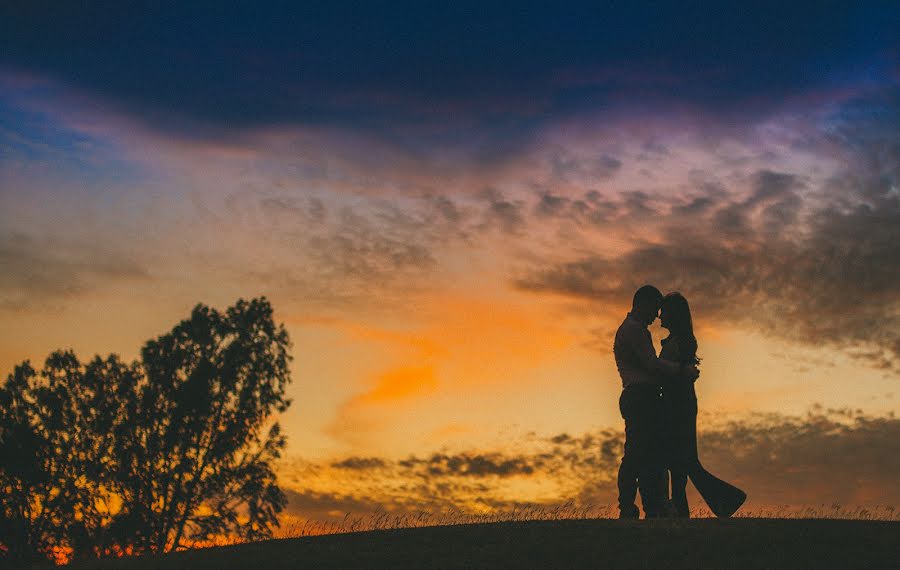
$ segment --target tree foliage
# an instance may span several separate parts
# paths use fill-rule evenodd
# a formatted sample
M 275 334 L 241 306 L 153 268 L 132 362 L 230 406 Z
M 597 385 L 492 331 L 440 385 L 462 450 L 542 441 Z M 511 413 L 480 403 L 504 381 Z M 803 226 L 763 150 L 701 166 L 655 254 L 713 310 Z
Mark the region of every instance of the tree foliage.
M 14 369 L 0 389 L 0 536 L 7 555 L 24 561 L 53 554 L 53 548 L 64 549 L 77 558 L 124 552 L 166 552 L 191 542 L 224 536 L 254 539 L 269 537 L 287 500 L 277 484 L 273 466 L 286 442 L 274 417 L 290 405 L 284 394 L 289 381 L 290 343 L 285 327 L 274 324 L 271 305 L 262 298 L 239 302 L 222 313 L 201 304 L 168 333 L 145 343 L 139 361 L 127 364 L 115 355 L 81 364 L 71 350 L 52 353 L 39 373 L 26 361 Z

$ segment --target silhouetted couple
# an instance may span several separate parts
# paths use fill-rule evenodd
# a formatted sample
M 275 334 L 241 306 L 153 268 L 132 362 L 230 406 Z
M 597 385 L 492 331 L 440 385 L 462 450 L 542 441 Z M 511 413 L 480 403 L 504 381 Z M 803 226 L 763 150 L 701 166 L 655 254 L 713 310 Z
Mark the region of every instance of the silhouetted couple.
M 665 296 L 655 287 L 646 284 L 635 293 L 632 309 L 616 332 L 614 347 L 615 360 L 623 383 L 623 391 L 620 398 L 620 410 L 625 422 L 625 450 L 618 476 L 620 518 L 640 518 L 635 501 L 639 490 L 646 518 L 690 516 L 686 492 L 687 479 L 691 480 L 714 514 L 728 518 L 744 503 L 747 494 L 734 486 L 715 477 L 704 469 L 698 458 L 696 431 L 697 400 L 693 384 L 699 376 L 696 342 L 688 302 L 680 293 L 674 292 Z M 662 349 L 658 357 L 648 327 L 659 316 L 663 328 L 669 329 L 669 336 L 662 341 Z

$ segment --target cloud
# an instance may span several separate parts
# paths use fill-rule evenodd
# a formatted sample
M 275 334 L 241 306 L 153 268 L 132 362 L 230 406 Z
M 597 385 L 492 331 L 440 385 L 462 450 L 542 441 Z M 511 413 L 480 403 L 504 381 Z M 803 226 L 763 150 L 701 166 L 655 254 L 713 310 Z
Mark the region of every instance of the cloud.
M 404 367 L 393 369 L 378 376 L 374 388 L 354 398 L 348 402 L 350 406 L 394 401 L 432 391 L 438 386 L 433 367 L 429 366 L 421 367 Z
M 376 457 L 349 457 L 345 459 L 331 463 L 332 467 L 341 469 L 358 470 L 362 470 L 375 469 L 384 467 L 386 463 L 383 459 Z
M 285 513 L 292 516 L 297 516 L 310 520 L 330 520 L 341 517 L 348 513 L 371 513 L 378 509 L 381 502 L 364 497 L 356 497 L 345 494 L 304 490 L 299 491 L 288 488 L 284 490 L 288 501 Z
M 358 444 L 364 441 L 387 423 L 386 417 L 391 407 L 433 393 L 439 386 L 433 365 L 426 364 L 421 366 L 400 366 L 377 374 L 369 381 L 372 386 L 368 389 L 349 398 L 340 405 L 334 419 L 326 429 L 329 434 L 339 439 Z
M 18 73 L 45 76 L 104 101 L 160 131 L 188 138 L 226 138 L 235 132 L 285 125 L 312 127 L 327 125 L 370 133 L 416 152 L 456 151 L 488 162 L 514 155 L 549 121 L 623 107 L 682 110 L 687 106 L 733 119 L 734 115 L 777 108 L 788 98 L 803 99 L 847 76 L 885 81 L 897 46 L 886 7 L 762 5 L 751 13 L 687 12 L 678 2 L 601 9 L 585 4 L 562 12 L 548 8 L 511 11 L 503 7 L 482 7 L 475 21 L 470 9 L 455 7 L 424 13 L 402 7 L 355 7 L 352 13 L 340 7 L 250 9 L 241 5 L 200 2 L 188 9 L 167 7 L 144 10 L 130 2 L 113 8 L 75 7 L 48 19 L 44 2 L 5 4 L 0 15 L 0 35 L 9 39 L 0 59 L 0 66 Z M 649 143 L 644 154 L 659 156 L 667 145 Z M 195 34 L 198 25 L 209 33 Z
M 602 155 L 598 157 L 583 157 L 573 156 L 562 151 L 551 154 L 549 159 L 550 163 L 549 171 L 555 182 L 568 183 L 581 183 L 593 184 L 613 177 L 622 167 L 622 162 L 614 157 L 607 155 Z
M 150 276 L 145 268 L 134 260 L 92 244 L 77 245 L 50 238 L 35 238 L 25 234 L 8 234 L 0 237 L 0 309 L 14 310 L 53 305 L 68 297 L 83 295 L 117 281 L 146 280 Z
M 898 498 L 897 475 L 900 471 L 900 422 L 892 415 L 873 417 L 854 410 L 826 410 L 819 407 L 813 409 L 804 417 L 762 416 L 731 424 L 704 434 L 699 443 L 709 466 L 732 480 L 758 490 L 759 500 L 770 504 L 789 503 L 895 504 Z
M 485 508 L 504 510 L 523 504 L 559 504 L 573 499 L 579 506 L 615 504 L 616 492 L 615 480 L 623 443 L 621 428 L 604 428 L 585 433 L 526 438 L 506 449 L 441 452 L 401 459 L 373 456 L 353 456 L 330 462 L 331 468 L 315 480 L 303 476 L 292 483 L 291 512 L 312 518 L 331 512 L 363 514 L 382 507 L 397 511 L 452 508 L 480 512 Z M 900 498 L 897 476 L 900 471 L 900 421 L 892 414 L 876 416 L 848 409 L 826 409 L 816 405 L 804 415 L 752 414 L 729 420 L 706 415 L 699 434 L 700 459 L 710 471 L 748 491 L 748 509 L 777 505 L 894 505 Z M 528 492 L 530 481 L 547 491 L 538 498 Z M 692 503 L 700 507 L 700 498 L 692 494 Z
M 341 323 L 336 326 L 353 341 L 362 340 L 376 345 L 389 357 L 392 364 L 365 374 L 357 391 L 341 403 L 327 428 L 327 433 L 343 443 L 372 446 L 391 428 L 398 430 L 408 439 L 407 429 L 400 413 L 430 414 L 429 408 L 443 398 L 460 395 L 494 386 L 513 384 L 520 385 L 533 369 L 561 357 L 572 343 L 571 336 L 562 328 L 546 321 L 540 307 L 501 295 L 488 299 L 472 293 L 442 292 L 436 295 L 418 297 L 416 306 L 422 318 L 415 327 L 398 329 Z M 459 425 L 443 427 L 459 430 Z
M 599 304 L 626 304 L 633 287 L 650 280 L 667 289 L 680 289 L 692 299 L 699 318 L 753 328 L 791 340 L 813 341 L 852 351 L 889 370 L 897 359 L 897 296 L 887 284 L 896 280 L 898 158 L 896 89 L 879 83 L 859 101 L 831 93 L 813 112 L 792 108 L 758 123 L 738 116 L 733 123 L 691 108 L 677 118 L 616 116 L 577 121 L 559 117 L 559 125 L 527 140 L 522 153 L 484 165 L 467 154 L 415 148 L 415 128 L 404 137 L 383 137 L 328 123 L 313 125 L 281 124 L 185 141 L 150 134 L 115 115 L 72 111 L 77 105 L 62 95 L 64 85 L 39 83 L 37 87 L 16 87 L 9 101 L 21 102 L 23 90 L 36 89 L 42 112 L 69 120 L 138 154 L 150 147 L 161 171 L 173 170 L 172 185 L 220 176 L 225 187 L 189 187 L 185 195 L 208 197 L 214 222 L 162 225 L 176 235 L 155 245 L 216 243 L 228 251 L 207 251 L 211 272 L 228 266 L 234 283 L 278 292 L 290 303 L 319 305 L 329 311 L 404 310 L 412 296 L 437 292 L 459 277 L 462 250 L 470 261 L 489 263 L 519 290 L 557 293 Z M 93 257 L 91 262 L 31 263 L 70 278 L 44 279 L 43 291 L 86 288 L 108 269 Z M 182 201 L 168 202 L 153 215 L 137 221 L 147 235 L 158 236 L 159 210 L 192 212 L 203 201 L 197 198 L 188 209 Z M 143 268 L 119 255 L 116 264 L 135 277 Z M 581 81 L 595 84 L 607 76 L 596 70 Z M 17 268 L 5 278 L 8 291 L 22 271 Z M 32 294 L 18 285 L 19 306 Z M 825 308 L 834 318 L 816 317 Z M 15 103 L 5 110 L 16 117 Z M 657 169 L 646 177 L 641 168 Z
M 525 223 L 524 212 L 524 202 L 520 200 L 511 200 L 503 197 L 501 193 L 490 190 L 484 193 L 488 204 L 484 212 L 482 230 L 498 227 L 502 233 L 515 235 L 520 233 Z
M 564 197 L 556 196 L 548 192 L 541 195 L 539 200 L 534 208 L 535 215 L 539 217 L 554 217 L 565 211 L 569 206 L 570 200 Z
M 536 470 L 527 457 L 509 457 L 498 453 L 484 454 L 462 454 L 450 455 L 444 454 L 434 454 L 424 462 L 429 477 L 439 476 L 482 477 L 490 476 L 507 477 L 514 475 L 530 475 Z M 416 464 L 416 460 L 406 460 L 401 464 L 412 466 Z
M 231 260 L 241 280 L 264 283 L 296 301 L 334 308 L 360 307 L 365 304 L 365 311 L 375 311 L 405 305 L 411 296 L 428 289 L 441 269 L 440 256 L 447 248 L 466 243 L 474 225 L 470 221 L 470 214 L 453 199 L 440 195 L 425 195 L 405 200 L 404 205 L 379 197 L 362 197 L 345 200 L 325 192 L 316 193 L 276 189 L 267 189 L 262 198 L 255 193 L 238 193 L 232 202 L 232 208 L 246 217 L 248 212 L 260 214 L 242 223 L 241 232 L 272 254 L 261 263 L 259 259 Z M 232 233 L 234 225 L 230 218 L 215 231 Z
M 367 228 L 362 224 L 349 223 L 344 225 L 346 233 L 334 233 L 323 237 L 315 236 L 309 240 L 310 250 L 314 259 L 329 270 L 335 272 L 336 276 L 349 278 L 361 282 L 394 279 L 406 273 L 420 274 L 435 263 L 433 255 L 427 247 L 414 242 L 390 237 Z
M 846 191 L 832 199 L 801 198 L 807 184 L 797 175 L 760 169 L 752 178 L 751 191 L 744 197 L 711 193 L 679 204 L 679 198 L 651 203 L 645 194 L 625 195 L 626 219 L 659 231 L 652 243 L 637 240 L 629 251 L 618 255 L 593 254 L 532 269 L 514 279 L 514 286 L 522 290 L 563 295 L 599 305 L 627 304 L 634 290 L 643 283 L 653 283 L 665 290 L 681 290 L 691 302 L 698 320 L 752 328 L 791 341 L 841 347 L 876 366 L 895 371 L 900 365 L 900 290 L 896 288 L 900 275 L 900 195 L 894 189 L 899 179 L 865 170 L 838 175 L 828 183 Z M 900 162 L 900 152 L 892 160 Z
M 260 205 L 263 211 L 277 220 L 289 220 L 293 222 L 298 221 L 304 225 L 320 226 L 328 221 L 329 212 L 322 200 L 313 196 L 300 197 L 283 195 L 260 198 Z

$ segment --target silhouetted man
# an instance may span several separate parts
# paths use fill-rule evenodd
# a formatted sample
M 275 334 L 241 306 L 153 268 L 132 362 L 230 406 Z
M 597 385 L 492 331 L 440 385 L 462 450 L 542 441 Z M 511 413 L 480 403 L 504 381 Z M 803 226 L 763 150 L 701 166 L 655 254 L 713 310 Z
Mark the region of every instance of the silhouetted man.
M 625 450 L 618 474 L 618 482 L 620 518 L 639 518 L 639 512 L 635 504 L 636 494 L 640 490 L 645 517 L 653 518 L 661 515 L 666 497 L 661 445 L 661 408 L 660 385 L 666 375 L 682 375 L 695 378 L 699 375 L 698 368 L 658 359 L 648 327 L 658 316 L 663 296 L 658 289 L 646 284 L 635 293 L 632 308 L 616 332 L 614 347 L 615 361 L 624 386 L 619 402 L 621 414 L 625 421 Z

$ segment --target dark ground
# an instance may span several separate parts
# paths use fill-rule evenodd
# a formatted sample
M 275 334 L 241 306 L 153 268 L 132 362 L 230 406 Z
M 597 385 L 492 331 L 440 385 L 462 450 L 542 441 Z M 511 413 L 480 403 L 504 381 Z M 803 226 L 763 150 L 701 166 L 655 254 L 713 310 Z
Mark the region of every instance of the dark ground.
M 685 568 L 900 568 L 900 522 L 838 520 L 733 519 L 728 520 L 705 519 L 684 521 L 644 521 L 578 520 L 519 522 L 406 529 L 277 540 L 179 553 L 167 556 L 121 559 L 75 565 L 74 568 L 131 569 L 170 568 L 227 569 L 390 567 L 498 567 Z

